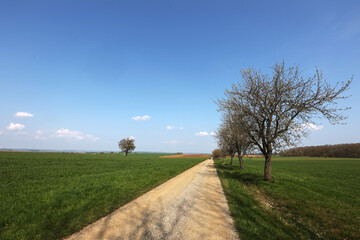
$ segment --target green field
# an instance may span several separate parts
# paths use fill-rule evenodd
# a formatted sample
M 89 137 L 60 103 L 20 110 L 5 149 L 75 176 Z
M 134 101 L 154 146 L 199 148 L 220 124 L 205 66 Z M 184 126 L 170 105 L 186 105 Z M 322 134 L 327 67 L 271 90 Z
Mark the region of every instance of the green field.
M 169 159 L 157 157 L 162 154 L 131 154 L 127 157 L 116 154 L 90 154 L 11 152 L 0 152 L 0 163 L 1 167 L 0 174 L 0 239 L 58 239 L 80 230 L 84 226 L 97 220 L 140 195 L 189 168 L 204 160 L 199 158 L 175 158 Z
M 256 159 L 245 159 L 245 169 L 240 170 L 238 162 L 232 167 L 228 158 L 225 162 L 216 161 L 217 170 L 225 191 L 234 220 L 241 239 L 360 239 L 360 159 L 296 158 L 275 158 L 272 162 L 272 172 L 275 182 L 263 182 L 264 160 Z

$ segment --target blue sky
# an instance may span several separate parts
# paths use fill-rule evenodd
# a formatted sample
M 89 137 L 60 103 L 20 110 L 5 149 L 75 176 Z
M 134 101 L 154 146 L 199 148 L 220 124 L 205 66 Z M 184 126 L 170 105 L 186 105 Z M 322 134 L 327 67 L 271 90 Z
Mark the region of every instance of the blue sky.
M 340 104 L 353 107 L 348 113 L 347 125 L 332 126 L 325 120 L 318 120 L 319 130 L 311 130 L 310 138 L 302 140 L 304 145 L 313 145 L 360 142 L 360 98 L 358 94 L 360 71 L 360 1 L 0 1 L 0 148 L 74 149 L 81 150 L 102 150 L 117 151 L 117 141 L 126 137 L 134 137 L 138 151 L 186 152 L 209 152 L 217 146 L 211 133 L 217 129 L 220 116 L 212 99 L 223 96 L 224 90 L 240 79 L 240 69 L 250 67 L 261 68 L 263 72 L 270 72 L 269 66 L 284 59 L 287 65 L 299 65 L 305 76 L 313 75 L 316 66 L 321 69 L 330 83 L 347 80 L 354 74 L 354 80 L 348 94 L 353 96 Z

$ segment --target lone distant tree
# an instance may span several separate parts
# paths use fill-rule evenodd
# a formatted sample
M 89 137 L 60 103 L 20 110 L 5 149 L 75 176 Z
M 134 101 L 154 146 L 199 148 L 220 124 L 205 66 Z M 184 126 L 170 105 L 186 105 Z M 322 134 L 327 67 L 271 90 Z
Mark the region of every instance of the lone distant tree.
M 136 148 L 134 143 L 135 141 L 134 139 L 126 138 L 118 142 L 118 145 L 122 152 L 125 152 L 125 156 L 127 156 L 129 152 L 132 152 Z
M 285 63 L 281 64 L 276 64 L 272 67 L 273 71 L 272 75 L 263 74 L 260 70 L 248 69 L 242 69 L 242 79 L 240 82 L 233 84 L 231 89 L 225 91 L 225 97 L 217 100 L 219 111 L 230 112 L 242 116 L 241 120 L 247 135 L 251 141 L 263 154 L 265 158 L 264 176 L 265 180 L 272 180 L 271 171 L 271 159 L 274 150 L 293 145 L 299 141 L 301 137 L 307 133 L 307 126 L 312 126 L 314 118 L 325 117 L 330 123 L 336 124 L 347 118 L 342 114 L 342 110 L 350 109 L 335 107 L 339 100 L 347 97 L 341 94 L 348 90 L 353 77 L 349 80 L 341 85 L 337 84 L 333 87 L 323 78 L 322 72 L 317 69 L 313 77 L 304 78 L 297 67 L 291 67 L 285 68 Z

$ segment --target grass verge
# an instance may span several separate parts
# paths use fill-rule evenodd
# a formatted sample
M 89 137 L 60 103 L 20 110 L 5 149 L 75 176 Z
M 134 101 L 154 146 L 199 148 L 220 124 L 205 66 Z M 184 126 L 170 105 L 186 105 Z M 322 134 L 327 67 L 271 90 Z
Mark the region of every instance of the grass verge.
M 293 158 L 289 161 L 283 160 L 286 158 L 278 158 L 273 160 L 272 167 L 272 172 L 275 182 L 263 182 L 263 176 L 264 160 L 245 159 L 245 169 L 241 170 L 237 163 L 232 167 L 228 158 L 225 162 L 219 161 L 214 161 L 224 189 L 235 224 L 241 239 L 360 239 L 360 174 L 360 159 L 354 159 L 322 159 L 318 158 L 302 160 L 298 158 Z
M 132 154 L 127 157 L 116 154 L 80 154 L 58 153 L 0 152 L 0 200 L 0 239 L 58 239 L 71 234 L 86 226 L 169 179 L 204 160 L 200 158 L 171 159 L 159 158 L 157 154 Z

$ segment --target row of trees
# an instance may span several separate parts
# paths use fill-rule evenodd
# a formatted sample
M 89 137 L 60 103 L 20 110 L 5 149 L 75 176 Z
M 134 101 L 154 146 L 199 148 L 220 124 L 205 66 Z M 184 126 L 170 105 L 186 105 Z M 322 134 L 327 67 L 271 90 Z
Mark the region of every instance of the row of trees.
M 250 149 L 255 149 L 261 151 L 265 158 L 264 175 L 264 180 L 272 180 L 271 169 L 271 161 L 273 152 L 298 143 L 302 136 L 306 135 L 308 131 L 306 127 L 309 123 L 314 123 L 312 119 L 323 117 L 328 119 L 330 123 L 335 124 L 342 122 L 346 118 L 341 111 L 349 108 L 335 107 L 339 100 L 347 97 L 341 95 L 349 88 L 352 78 L 346 82 L 332 86 L 324 78 L 321 71 L 317 69 L 314 75 L 307 78 L 303 77 L 297 66 L 293 67 L 285 67 L 285 62 L 281 64 L 275 64 L 272 68 L 272 75 L 264 74 L 260 70 L 248 69 L 242 69 L 242 80 L 232 85 L 231 89 L 226 89 L 224 97 L 216 100 L 218 111 L 222 113 L 221 122 L 216 135 L 219 147 L 228 155 L 233 156 L 238 152 L 240 166 L 244 167 L 241 156 Z
M 315 146 L 299 147 L 290 149 L 280 152 L 280 156 L 287 157 L 299 157 L 303 156 L 312 157 L 333 157 L 356 158 L 360 158 L 360 143 L 356 143 L 352 144 L 343 144 L 329 145 Z
M 250 149 L 252 145 L 251 141 L 245 133 L 244 126 L 241 121 L 241 117 L 235 113 L 230 111 L 223 113 L 222 116 L 221 123 L 217 131 L 215 136 L 217 139 L 218 145 L 220 149 L 221 155 L 224 156 L 229 155 L 231 159 L 231 165 L 233 165 L 233 161 L 235 154 L 237 154 L 240 166 L 240 168 L 244 168 L 244 164 L 243 161 L 242 156 L 246 154 L 246 151 Z

